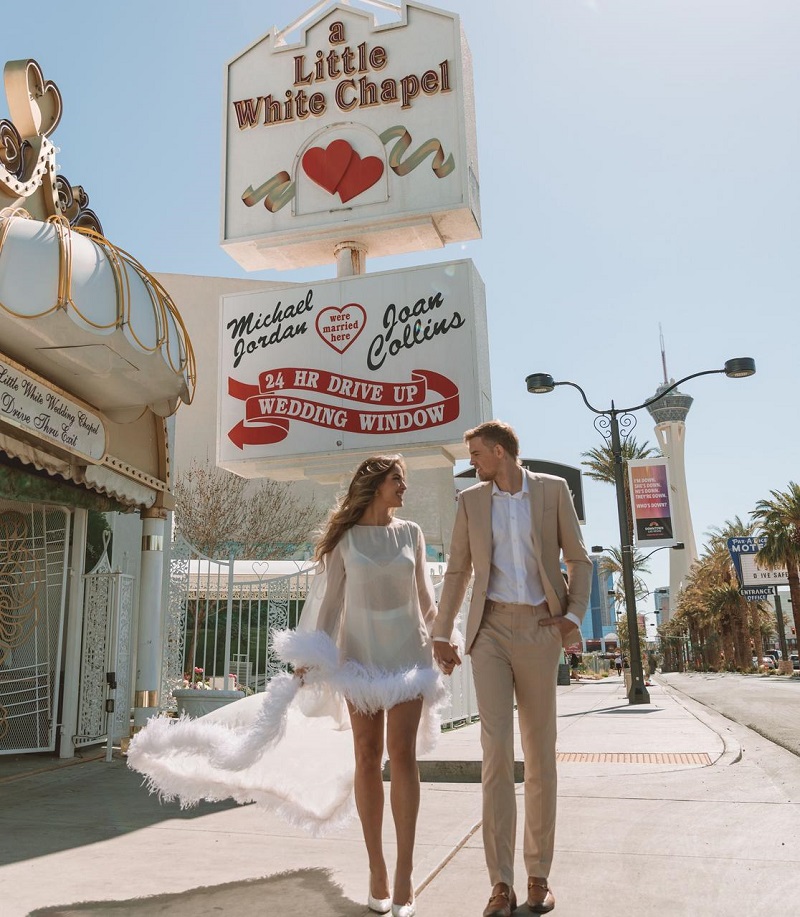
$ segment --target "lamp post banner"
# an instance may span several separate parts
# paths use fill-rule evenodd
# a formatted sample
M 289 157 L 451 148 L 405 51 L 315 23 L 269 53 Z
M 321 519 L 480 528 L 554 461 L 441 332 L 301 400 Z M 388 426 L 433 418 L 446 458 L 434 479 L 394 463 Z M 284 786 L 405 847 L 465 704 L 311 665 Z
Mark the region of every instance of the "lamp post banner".
M 671 491 L 667 461 L 666 457 L 635 460 L 628 461 L 628 470 L 635 542 L 649 547 L 672 546 L 677 542 L 674 533 L 670 496 Z

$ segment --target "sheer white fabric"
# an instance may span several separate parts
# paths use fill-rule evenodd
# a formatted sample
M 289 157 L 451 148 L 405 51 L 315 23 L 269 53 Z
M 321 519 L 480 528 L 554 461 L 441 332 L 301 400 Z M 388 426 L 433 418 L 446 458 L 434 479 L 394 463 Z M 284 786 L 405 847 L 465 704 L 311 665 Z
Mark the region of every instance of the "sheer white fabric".
M 315 834 L 326 834 L 340 827 L 354 814 L 352 741 L 346 704 L 369 714 L 421 696 L 424 706 L 416 743 L 419 755 L 433 748 L 440 731 L 440 709 L 445 697 L 440 673 L 433 668 L 430 632 L 437 610 L 426 568 L 424 540 L 418 525 L 395 519 L 388 526 L 355 526 L 348 530 L 316 575 L 297 630 L 275 633 L 272 644 L 282 660 L 308 670 L 302 680 L 286 673 L 273 678 L 266 692 L 243 699 L 196 720 L 156 718 L 134 737 L 129 748 L 128 766 L 144 774 L 149 788 L 167 799 L 178 798 L 184 808 L 204 799 L 214 801 L 228 798 L 261 805 Z
M 356 660 L 366 666 L 388 671 L 432 665 L 432 652 L 428 634 L 436 614 L 435 600 L 425 564 L 423 536 L 417 525 L 408 521 L 394 520 L 387 526 L 355 526 L 348 530 L 326 561 L 326 585 L 315 626 L 335 639 L 340 634 L 339 646 L 342 660 Z

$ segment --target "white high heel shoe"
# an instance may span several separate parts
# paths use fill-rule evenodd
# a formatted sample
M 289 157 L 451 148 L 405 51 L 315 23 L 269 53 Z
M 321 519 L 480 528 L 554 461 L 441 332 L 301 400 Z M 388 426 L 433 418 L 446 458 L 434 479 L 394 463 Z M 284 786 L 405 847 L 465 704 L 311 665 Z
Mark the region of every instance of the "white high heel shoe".
M 392 917 L 415 917 L 416 911 L 415 901 L 413 900 L 410 902 L 402 905 L 392 902 L 391 907 L 391 913 Z
M 380 914 L 388 914 L 392 908 L 391 898 L 374 898 L 369 890 L 368 895 L 368 908 L 375 913 Z

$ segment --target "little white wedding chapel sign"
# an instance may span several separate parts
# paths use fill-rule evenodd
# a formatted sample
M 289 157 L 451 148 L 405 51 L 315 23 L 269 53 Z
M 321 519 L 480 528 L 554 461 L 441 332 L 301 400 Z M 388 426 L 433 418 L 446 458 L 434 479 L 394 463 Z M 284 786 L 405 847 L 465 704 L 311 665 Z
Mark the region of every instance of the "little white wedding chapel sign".
M 398 10 L 399 20 L 379 24 L 366 12 L 338 5 L 301 19 L 300 39 L 287 44 L 287 31 L 273 30 L 228 63 L 225 92 L 222 245 L 245 269 L 294 268 L 333 262 L 335 242 L 346 240 L 361 243 L 370 257 L 432 248 L 480 237 L 477 153 L 470 54 L 456 14 L 407 1 Z
M 0 420 L 27 435 L 34 443 L 43 442 L 59 451 L 84 459 L 91 463 L 99 463 L 106 453 L 106 432 L 102 419 L 90 409 L 7 357 L 0 357 Z

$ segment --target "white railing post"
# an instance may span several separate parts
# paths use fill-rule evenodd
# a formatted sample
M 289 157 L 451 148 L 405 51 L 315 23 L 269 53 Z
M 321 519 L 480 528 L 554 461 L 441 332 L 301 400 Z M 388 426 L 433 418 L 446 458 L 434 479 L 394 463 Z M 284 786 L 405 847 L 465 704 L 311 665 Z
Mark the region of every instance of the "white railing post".
M 226 690 L 232 689 L 236 686 L 230 683 L 231 660 L 231 638 L 233 605 L 235 554 L 232 550 L 229 555 L 229 563 L 227 593 L 227 606 L 225 640 L 224 661 L 225 668 L 224 677 L 224 684 Z

